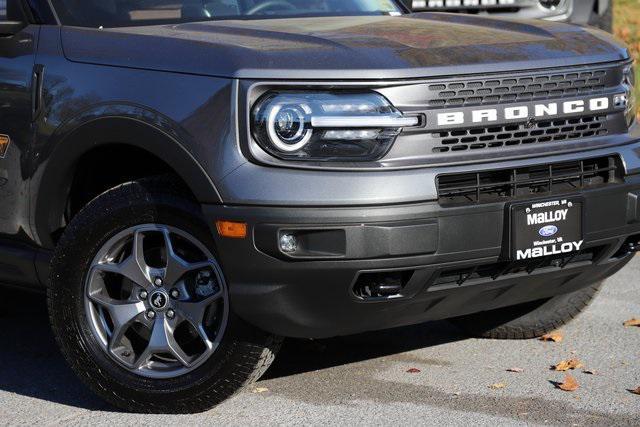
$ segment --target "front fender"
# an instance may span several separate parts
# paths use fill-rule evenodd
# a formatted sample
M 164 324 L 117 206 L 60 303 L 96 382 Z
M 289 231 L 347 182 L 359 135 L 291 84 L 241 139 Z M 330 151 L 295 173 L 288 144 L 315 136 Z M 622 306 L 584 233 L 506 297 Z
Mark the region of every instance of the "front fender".
M 60 227 L 77 164 L 83 155 L 97 147 L 110 144 L 129 145 L 142 149 L 165 161 L 183 179 L 198 200 L 203 203 L 220 203 L 221 199 L 214 183 L 197 160 L 179 141 L 187 136 L 169 120 L 156 113 L 134 105 L 106 105 L 92 108 L 62 125 L 58 129 L 44 146 L 46 150 L 37 156 L 46 159 L 40 167 L 41 173 L 32 183 L 31 192 L 34 196 L 32 214 L 32 223 L 37 239 L 42 246 L 52 248 L 53 244 L 51 234 Z

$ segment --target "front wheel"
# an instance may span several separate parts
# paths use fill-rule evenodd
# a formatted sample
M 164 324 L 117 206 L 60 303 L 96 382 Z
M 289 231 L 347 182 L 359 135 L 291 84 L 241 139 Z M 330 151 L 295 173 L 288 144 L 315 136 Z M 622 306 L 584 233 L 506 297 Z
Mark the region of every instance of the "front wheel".
M 139 412 L 184 413 L 204 411 L 229 397 L 246 384 L 258 378 L 269 366 L 279 346 L 280 340 L 245 323 L 230 311 L 227 283 L 216 259 L 212 238 L 197 205 L 165 179 L 151 179 L 123 185 L 108 191 L 95 199 L 75 217 L 64 233 L 54 255 L 48 295 L 48 303 L 52 327 L 63 354 L 73 369 L 92 390 L 109 402 L 124 409 Z

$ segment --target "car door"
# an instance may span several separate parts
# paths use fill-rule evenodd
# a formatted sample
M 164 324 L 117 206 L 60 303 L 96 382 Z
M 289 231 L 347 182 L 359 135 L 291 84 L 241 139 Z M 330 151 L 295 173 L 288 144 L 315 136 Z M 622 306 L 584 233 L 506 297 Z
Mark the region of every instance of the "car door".
M 20 281 L 30 274 L 28 270 L 33 263 L 28 259 L 32 256 L 25 245 L 28 240 L 28 175 L 28 152 L 30 148 L 34 131 L 32 125 L 32 88 L 34 84 L 34 65 L 39 27 L 35 25 L 27 25 L 25 13 L 20 0 L 0 0 L 0 282 L 7 282 L 15 276 Z

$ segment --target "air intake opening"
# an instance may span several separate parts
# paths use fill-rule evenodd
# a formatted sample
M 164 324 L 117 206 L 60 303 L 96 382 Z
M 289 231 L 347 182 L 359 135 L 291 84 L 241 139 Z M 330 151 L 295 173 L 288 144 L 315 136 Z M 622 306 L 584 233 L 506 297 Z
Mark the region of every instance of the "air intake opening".
M 354 295 L 363 299 L 397 298 L 402 296 L 402 292 L 413 275 L 414 271 L 411 270 L 407 271 L 382 272 L 368 273 L 364 273 L 360 274 L 354 286 L 353 291 Z
M 440 175 L 437 180 L 439 203 L 444 206 L 466 204 L 501 202 L 512 199 L 568 192 L 599 187 L 600 186 L 618 183 L 622 181 L 621 170 L 618 157 L 604 157 L 592 159 L 544 165 L 537 165 L 514 169 L 508 169 L 448 175 Z

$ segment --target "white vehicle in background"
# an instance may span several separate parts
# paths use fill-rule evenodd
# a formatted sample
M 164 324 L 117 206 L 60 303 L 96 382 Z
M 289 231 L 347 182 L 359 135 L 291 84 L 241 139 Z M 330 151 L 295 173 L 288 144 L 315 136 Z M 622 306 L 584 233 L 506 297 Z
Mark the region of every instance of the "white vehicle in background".
M 453 12 L 477 14 L 488 14 L 503 18 L 526 19 L 544 19 L 564 21 L 581 25 L 591 25 L 610 32 L 612 28 L 612 0 L 607 0 L 403 0 L 406 6 L 415 12 L 434 11 Z

